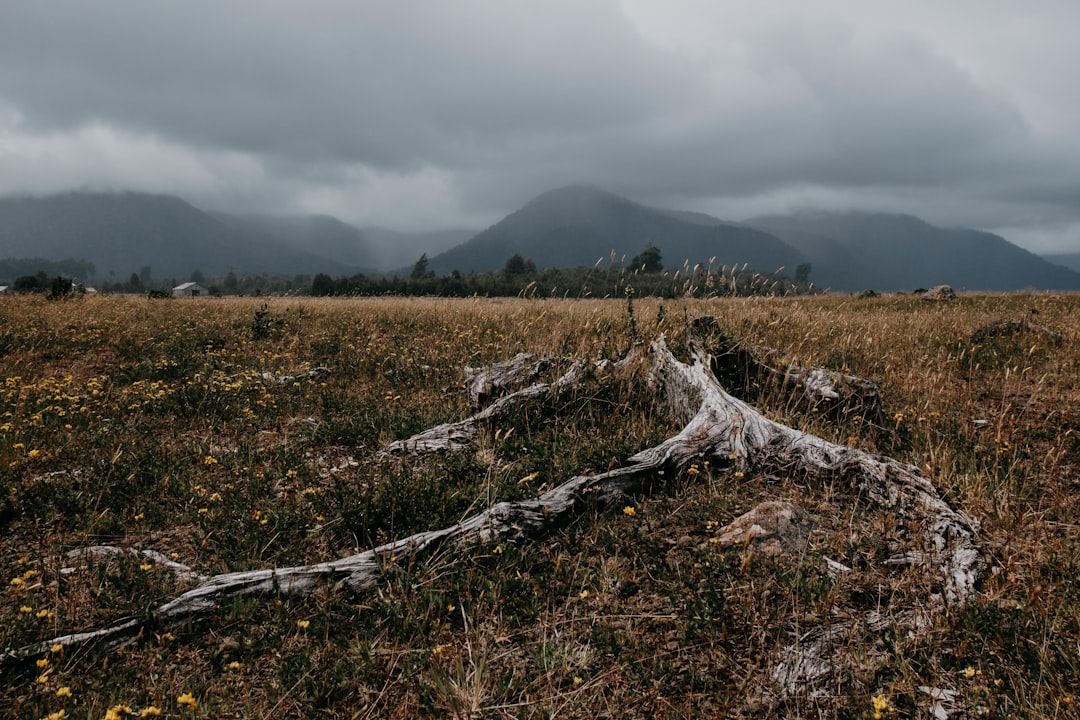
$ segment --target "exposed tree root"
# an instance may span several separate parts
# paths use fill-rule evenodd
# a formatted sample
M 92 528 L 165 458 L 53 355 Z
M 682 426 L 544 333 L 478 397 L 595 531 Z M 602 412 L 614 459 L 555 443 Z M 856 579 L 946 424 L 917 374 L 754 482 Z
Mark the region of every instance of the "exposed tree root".
M 513 358 L 488 367 L 476 368 L 466 367 L 464 371 L 465 375 L 465 387 L 475 408 L 482 407 L 485 402 L 491 398 L 503 394 L 508 390 L 519 389 L 532 383 L 556 363 L 556 359 L 548 357 L 539 357 L 529 353 L 520 353 Z
M 528 400 L 578 384 L 587 371 L 623 370 L 646 364 L 648 386 L 677 421 L 686 424 L 676 435 L 627 459 L 622 466 L 600 474 L 575 476 L 533 500 L 500 503 L 451 527 L 420 533 L 349 557 L 313 565 L 231 573 L 210 577 L 144 617 L 107 628 L 68 635 L 5 652 L 0 659 L 11 660 L 46 652 L 53 644 L 74 645 L 91 641 L 116 643 L 134 639 L 145 627 L 167 627 L 184 619 L 207 614 L 224 602 L 237 597 L 277 594 L 307 596 L 332 588 L 366 589 L 378 585 L 401 565 L 441 548 L 506 540 L 528 541 L 563 528 L 586 509 L 599 512 L 623 506 L 631 496 L 648 491 L 663 479 L 704 459 L 723 466 L 811 482 L 844 485 L 896 515 L 901 534 L 892 551 L 905 563 L 923 565 L 941 591 L 927 603 L 959 603 L 972 596 L 983 565 L 975 523 L 946 504 L 916 467 L 827 441 L 773 421 L 725 391 L 714 375 L 716 367 L 728 378 L 733 367 L 783 387 L 792 386 L 792 371 L 772 368 L 735 353 L 735 364 L 724 365 L 708 352 L 717 335 L 716 322 L 706 318 L 687 328 L 692 362 L 678 360 L 662 337 L 648 347 L 636 346 L 616 365 L 591 365 L 575 361 L 554 383 L 534 383 L 552 362 L 520 356 L 497 372 L 483 371 L 473 375 L 475 397 L 481 398 L 528 383 L 467 420 L 445 425 L 388 447 L 384 453 L 416 453 L 458 450 L 473 440 L 482 424 Z M 838 672 L 844 665 L 844 641 L 857 626 L 885 622 L 872 612 L 803 628 L 777 659 L 770 676 L 782 695 Z M 753 517 L 743 516 L 719 533 L 731 541 L 752 536 L 765 522 L 805 527 L 811 518 L 793 506 L 776 504 Z M 794 383 L 815 398 L 843 399 L 833 376 L 803 373 Z M 925 623 L 921 614 L 900 612 L 889 619 L 917 632 Z M 848 386 L 867 393 L 873 386 L 850 382 Z M 838 563 L 829 562 L 830 572 L 850 571 Z
M 588 372 L 598 375 L 613 370 L 621 370 L 638 357 L 638 351 L 633 351 L 617 363 L 601 361 L 590 365 L 582 361 L 562 361 L 570 367 L 552 383 L 534 383 L 498 398 L 483 410 L 463 420 L 439 425 L 406 439 L 392 442 L 381 451 L 381 455 L 421 455 L 435 453 L 461 451 L 474 442 L 481 430 L 517 410 L 526 402 L 544 398 L 580 384 Z M 542 358 L 523 353 L 510 360 L 482 370 L 466 369 L 466 385 L 473 403 L 477 404 L 498 394 L 528 384 L 558 364 L 558 359 Z

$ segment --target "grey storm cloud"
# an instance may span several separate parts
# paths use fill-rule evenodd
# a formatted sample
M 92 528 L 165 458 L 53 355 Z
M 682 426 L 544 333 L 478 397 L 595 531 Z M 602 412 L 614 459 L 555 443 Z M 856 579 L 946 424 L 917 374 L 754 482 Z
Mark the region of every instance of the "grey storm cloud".
M 201 204 L 328 212 L 354 222 L 431 227 L 491 222 L 546 188 L 569 183 L 592 183 L 646 202 L 742 216 L 804 205 L 909 211 L 939 222 L 1011 230 L 1030 245 L 1060 250 L 1080 248 L 1080 153 L 1069 132 L 1080 114 L 1080 97 L 1059 75 L 1080 55 L 1066 32 L 1080 17 L 1071 4 L 1048 2 L 1034 11 L 1003 2 L 910 3 L 889 15 L 846 0 L 817 3 L 650 2 L 347 2 L 343 0 L 155 3 L 139 0 L 6 3 L 0 28 L 0 193 L 106 187 L 175 192 Z
M 526 14 L 507 3 L 184 3 L 107 2 L 101 5 L 74 2 L 61 11 L 55 3 L 27 5 L 15 11 L 23 16 L 0 29 L 0 91 L 22 109 L 30 123 L 59 130 L 97 119 L 132 131 L 153 132 L 197 145 L 292 159 L 298 162 L 363 162 L 382 169 L 403 169 L 427 162 L 467 163 L 506 144 L 528 138 L 614 129 L 648 115 L 668 98 L 679 74 L 648 54 L 613 6 L 582 4 L 572 25 L 544 9 Z

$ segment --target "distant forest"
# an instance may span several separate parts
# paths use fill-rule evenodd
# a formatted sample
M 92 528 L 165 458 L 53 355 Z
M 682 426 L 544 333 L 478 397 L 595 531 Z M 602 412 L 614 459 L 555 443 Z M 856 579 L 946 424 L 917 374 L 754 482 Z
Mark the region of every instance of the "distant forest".
M 628 266 L 558 268 L 537 269 L 532 261 L 517 255 L 512 256 L 502 270 L 464 273 L 455 270 L 441 276 L 429 270 L 426 256 L 421 256 L 408 276 L 371 276 L 359 274 L 334 278 L 323 273 L 313 278 L 310 293 L 315 296 L 358 296 L 403 295 L 454 297 L 486 296 L 569 297 L 621 297 L 628 295 L 663 297 L 690 297 L 806 294 L 814 289 L 807 281 L 809 267 L 802 268 L 797 281 L 780 274 L 755 272 L 747 268 L 688 266 L 673 270 L 662 269 L 659 251 L 649 247 Z
M 12 259 L 0 259 L 0 283 L 6 280 L 12 282 L 17 278 L 25 276 L 35 276 L 42 272 L 49 277 L 62 276 L 81 279 L 93 276 L 96 268 L 92 262 L 70 259 L 58 261 L 50 261 L 38 258 Z
M 198 269 L 185 278 L 153 279 L 149 266 L 125 279 L 96 285 L 98 292 L 170 294 L 173 287 L 183 281 L 194 281 L 204 285 L 212 296 L 241 295 L 379 296 L 502 297 L 623 297 L 629 295 L 672 298 L 691 297 L 807 294 L 816 290 L 808 281 L 809 265 L 799 266 L 794 280 L 781 273 L 758 273 L 744 266 L 738 268 L 691 266 L 664 270 L 658 249 L 649 247 L 627 265 L 612 263 L 606 267 L 547 268 L 539 271 L 531 260 L 514 254 L 501 270 L 463 273 L 456 270 L 441 275 L 429 269 L 426 255 L 421 257 L 407 275 L 361 274 L 334 277 L 327 274 L 229 274 L 207 277 Z M 12 289 L 18 292 L 46 292 L 65 285 L 84 290 L 82 279 L 93 274 L 93 264 L 82 261 L 4 260 L 0 262 L 0 278 L 11 278 Z

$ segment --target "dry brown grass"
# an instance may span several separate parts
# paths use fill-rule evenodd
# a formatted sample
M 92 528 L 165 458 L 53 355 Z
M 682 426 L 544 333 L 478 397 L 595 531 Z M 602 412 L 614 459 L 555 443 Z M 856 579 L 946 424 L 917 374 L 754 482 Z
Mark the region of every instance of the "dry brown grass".
M 930 703 L 921 685 L 957 691 L 957 717 L 1076 717 L 1080 626 L 1080 296 L 966 296 L 954 303 L 931 304 L 911 297 L 698 300 L 674 302 L 635 300 L 633 327 L 624 301 L 369 299 L 256 299 L 168 301 L 105 297 L 50 303 L 34 298 L 0 298 L 0 579 L 0 646 L 9 647 L 138 615 L 175 593 L 179 582 L 163 568 L 125 557 L 61 576 L 64 551 L 96 543 L 158 550 L 205 573 L 326 560 L 384 540 L 451 523 L 491 499 L 519 498 L 585 470 L 601 470 L 674 431 L 637 387 L 597 382 L 484 438 L 479 452 L 403 466 L 375 458 L 382 444 L 470 412 L 459 386 L 461 366 L 489 364 L 523 351 L 594 358 L 620 356 L 636 335 L 677 334 L 686 320 L 711 313 L 740 341 L 777 348 L 788 360 L 850 372 L 880 383 L 889 418 L 883 427 L 822 417 L 755 397 L 763 411 L 775 419 L 920 466 L 947 500 L 980 522 L 992 568 L 974 602 L 938 613 L 920 637 L 868 629 L 850 642 L 851 667 L 818 697 L 760 698 L 769 665 L 797 629 L 847 603 L 888 613 L 921 606 L 931 590 L 917 574 L 874 569 L 895 524 L 840 487 L 803 487 L 796 479 L 713 473 L 670 478 L 630 516 L 588 518 L 534 546 L 503 545 L 432 557 L 369 594 L 235 602 L 204 621 L 154 633 L 119 651 L 90 648 L 52 655 L 46 667 L 9 665 L 0 680 L 0 712 L 11 717 L 101 717 L 116 704 L 181 717 L 686 717 L 752 715 L 871 717 L 873 696 L 887 697 L 896 717 L 925 717 Z M 810 551 L 800 563 L 777 563 L 710 548 L 711 532 L 764 499 L 791 499 L 821 517 Z M 1037 308 L 1037 323 L 1062 337 L 1023 333 L 972 343 L 973 332 L 993 321 L 1019 317 Z M 269 386 L 259 373 L 296 373 L 322 364 L 334 370 L 323 380 L 286 387 Z M 851 578 L 831 579 L 819 565 L 822 553 L 858 570 Z M 348 457 L 360 466 L 328 477 L 319 471 Z M 617 591 L 625 579 L 637 583 L 636 594 Z M 176 701 L 191 692 L 196 708 Z

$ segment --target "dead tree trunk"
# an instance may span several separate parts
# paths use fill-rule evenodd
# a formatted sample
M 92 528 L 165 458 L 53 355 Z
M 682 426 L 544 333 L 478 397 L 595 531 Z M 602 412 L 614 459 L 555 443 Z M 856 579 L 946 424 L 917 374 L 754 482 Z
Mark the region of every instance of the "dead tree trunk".
M 56 643 L 66 646 L 92 641 L 116 643 L 135 638 L 147 626 L 166 627 L 187 618 L 207 614 L 223 602 L 243 596 L 280 594 L 306 596 L 331 588 L 362 590 L 378 585 L 400 566 L 440 548 L 505 540 L 529 541 L 561 529 L 586 509 L 602 511 L 623 506 L 629 498 L 659 483 L 663 470 L 668 477 L 705 458 L 717 465 L 796 477 L 809 481 L 842 481 L 921 531 L 892 560 L 921 565 L 939 580 L 945 598 L 956 604 L 972 596 L 983 563 L 974 522 L 948 506 L 915 466 L 827 441 L 767 419 L 748 404 L 727 393 L 714 376 L 715 359 L 708 353 L 706 335 L 716 328 L 715 321 L 697 321 L 687 330 L 692 362 L 679 361 L 662 337 L 648 347 L 636 346 L 616 367 L 620 370 L 646 364 L 648 384 L 674 418 L 685 425 L 678 434 L 627 459 L 623 466 L 601 474 L 575 476 L 533 500 L 502 502 L 451 527 L 424 532 L 342 559 L 305 566 L 230 573 L 211 577 L 142 618 L 107 628 L 71 634 L 5 652 L 0 659 L 13 660 L 45 652 Z M 537 383 L 506 396 L 471 419 L 437 428 L 387 448 L 387 452 L 402 453 L 457 449 L 471 441 L 483 420 L 530 398 L 578 383 L 588 365 L 576 361 L 554 384 Z M 783 693 L 793 691 L 798 685 L 837 670 L 839 663 L 830 649 L 851 627 L 826 623 L 812 630 L 782 652 L 772 676 Z M 532 359 L 522 362 L 524 383 L 533 381 L 541 372 L 528 369 Z

